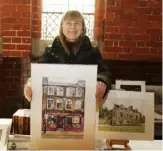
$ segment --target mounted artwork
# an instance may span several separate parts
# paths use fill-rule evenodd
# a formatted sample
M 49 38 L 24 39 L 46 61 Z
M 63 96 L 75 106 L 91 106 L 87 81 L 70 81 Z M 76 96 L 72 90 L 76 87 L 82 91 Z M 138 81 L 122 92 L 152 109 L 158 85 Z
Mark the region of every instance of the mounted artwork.
M 32 74 L 32 88 L 33 96 L 31 104 L 31 149 L 37 149 L 60 150 L 73 150 L 71 149 L 80 150 L 90 150 L 94 149 L 95 125 L 95 95 L 97 75 L 97 65 L 90 66 L 82 65 L 58 65 L 32 64 L 31 68 Z
M 153 140 L 154 138 L 154 93 L 135 92 L 131 91 L 127 91 L 111 90 L 108 95 L 108 96 L 103 105 L 99 110 L 98 114 L 97 114 L 96 135 L 96 139 L 106 139 L 137 140 Z
M 145 81 L 135 81 L 131 80 L 133 81 L 127 80 L 116 80 L 115 88 L 116 87 L 115 89 L 118 90 L 132 91 L 145 92 L 146 92 L 146 90 Z

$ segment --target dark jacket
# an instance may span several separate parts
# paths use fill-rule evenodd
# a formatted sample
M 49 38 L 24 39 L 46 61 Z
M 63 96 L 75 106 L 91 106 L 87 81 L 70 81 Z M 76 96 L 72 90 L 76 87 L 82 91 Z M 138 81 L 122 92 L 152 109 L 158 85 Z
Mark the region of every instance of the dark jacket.
M 67 64 L 81 64 L 94 65 L 98 65 L 98 79 L 96 80 L 104 82 L 107 86 L 107 88 L 110 88 L 111 82 L 110 78 L 110 74 L 108 71 L 108 69 L 103 60 L 98 48 L 92 47 L 91 43 L 88 37 L 86 35 L 83 39 L 83 42 L 80 48 L 77 52 L 78 53 L 73 53 L 73 51 L 72 51 L 68 54 L 64 49 L 59 39 L 59 37 L 56 37 L 53 42 L 52 47 L 46 51 L 45 52 L 43 55 L 43 62 L 46 63 L 50 63 Z

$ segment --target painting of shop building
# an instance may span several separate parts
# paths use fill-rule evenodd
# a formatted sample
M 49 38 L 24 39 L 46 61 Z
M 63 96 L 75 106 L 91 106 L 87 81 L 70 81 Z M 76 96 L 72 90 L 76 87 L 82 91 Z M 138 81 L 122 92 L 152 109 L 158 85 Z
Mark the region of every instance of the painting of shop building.
M 133 107 L 133 105 L 127 106 L 126 106 L 122 104 L 114 104 L 114 105 L 111 110 L 106 107 L 101 107 L 99 111 L 99 128 L 98 126 L 99 131 L 107 131 L 124 132 L 131 132 L 144 133 L 145 131 L 145 117 L 138 109 Z
M 83 80 L 79 80 L 76 82 L 72 83 L 68 83 L 49 81 L 50 78 L 46 77 L 43 77 L 42 80 L 42 133 L 42 137 L 45 138 L 77 138 L 81 139 L 83 138 L 84 130 L 84 111 L 85 91 L 85 81 Z

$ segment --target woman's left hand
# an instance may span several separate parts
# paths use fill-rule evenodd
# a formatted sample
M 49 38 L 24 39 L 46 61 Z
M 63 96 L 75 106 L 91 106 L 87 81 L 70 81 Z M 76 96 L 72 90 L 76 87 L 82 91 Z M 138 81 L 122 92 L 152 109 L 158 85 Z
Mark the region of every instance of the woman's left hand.
M 98 81 L 97 80 L 96 91 L 96 100 L 100 101 L 101 100 L 103 99 L 105 91 L 106 91 L 106 87 L 105 83 Z

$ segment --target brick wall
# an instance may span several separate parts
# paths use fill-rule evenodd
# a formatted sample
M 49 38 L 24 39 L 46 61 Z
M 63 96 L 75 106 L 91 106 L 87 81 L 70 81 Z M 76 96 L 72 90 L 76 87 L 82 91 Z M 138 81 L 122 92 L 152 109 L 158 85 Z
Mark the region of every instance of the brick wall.
M 29 107 L 29 105 L 25 99 L 23 92 L 24 84 L 26 82 L 27 78 L 30 73 L 30 62 L 28 57 L 31 53 L 32 39 L 40 39 L 41 35 L 41 0 L 0 0 L 0 37 L 3 41 L 2 50 L 2 56 L 0 56 L 0 117 L 12 117 L 12 115 L 16 110 L 20 108 Z M 2 35 L 1 33 L 2 30 Z
M 20 57 L 29 56 L 31 52 L 32 46 L 32 38 L 40 38 L 41 36 L 41 8 L 41 0 L 4 0 L 2 4 L 2 18 L 1 22 L 2 30 L 2 41 L 3 39 L 2 52 L 3 56 L 9 56 Z
M 25 107 L 24 106 L 24 98 L 25 100 L 23 93 L 24 84 L 26 80 L 30 70 L 29 62 L 28 58 L 8 57 L 2 57 L 1 55 L 0 60 L 0 103 L 0 118 L 3 117 L 12 117 L 12 115 L 17 109 Z
M 102 5 L 106 5 L 105 19 L 104 32 L 104 43 L 102 52 L 105 59 L 118 60 L 141 60 L 162 61 L 162 15 L 161 17 L 162 9 L 162 0 L 106 0 Z M 102 15 L 103 17 L 103 11 L 99 11 Z M 99 31 L 95 29 L 95 33 Z M 100 16 L 100 14 L 97 15 Z

